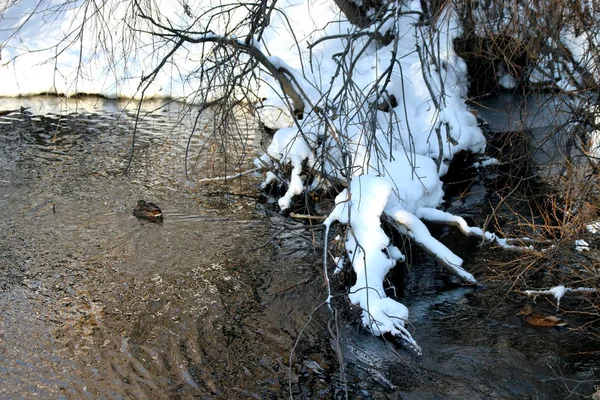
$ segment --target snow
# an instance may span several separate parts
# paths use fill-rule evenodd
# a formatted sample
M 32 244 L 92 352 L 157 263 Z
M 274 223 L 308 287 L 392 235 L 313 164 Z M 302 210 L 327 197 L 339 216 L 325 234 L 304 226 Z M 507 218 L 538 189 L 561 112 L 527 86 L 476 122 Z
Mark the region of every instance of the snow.
M 560 306 L 560 300 L 568 293 L 582 293 L 584 294 L 597 293 L 599 289 L 593 288 L 584 287 L 574 288 L 566 287 L 562 285 L 559 285 L 546 290 L 526 290 L 524 293 L 529 296 L 534 296 L 534 298 L 540 295 L 552 295 L 556 299 L 557 303 L 557 310 Z
M 395 260 L 391 259 L 382 251 L 390 245 L 390 240 L 381 227 L 380 218 L 388 199 L 392 193 L 391 185 L 384 179 L 368 175 L 363 175 L 352 180 L 350 191 L 345 190 L 337 196 L 335 208 L 325 222 L 325 226 L 336 220 L 351 226 L 345 245 L 357 275 L 357 281 L 350 291 L 350 300 L 355 304 L 359 304 L 365 311 L 370 296 L 374 298 L 383 298 L 387 297 L 383 288 L 383 281 L 387 273 L 395 264 Z
M 512 89 L 516 88 L 519 82 L 518 80 L 511 75 L 507 73 L 503 73 L 505 74 L 501 74 L 498 78 L 498 84 L 504 88 L 507 89 Z
M 560 300 L 565 294 L 566 293 L 566 289 L 564 286 L 560 285 L 550 289 L 549 292 L 554 296 L 557 301 L 557 307 L 559 306 Z
M 409 313 L 405 306 L 387 297 L 383 287 L 383 279 L 396 262 L 396 258 L 388 256 L 383 250 L 390 248 L 390 240 L 381 227 L 380 218 L 392 192 L 392 187 L 386 179 L 368 175 L 362 175 L 352 180 L 350 190 L 345 190 L 336 197 L 336 206 L 324 223 L 328 229 L 332 222 L 337 221 L 350 225 L 345 246 L 357 276 L 356 284 L 350 289 L 349 297 L 351 302 L 362 308 L 362 320 L 365 327 L 375 334 L 391 333 L 402 337 L 410 343 L 419 351 L 421 351 L 405 328 Z M 399 250 L 390 252 L 400 258 Z
M 595 234 L 599 233 L 600 231 L 600 221 L 596 221 L 586 225 L 586 228 L 590 233 Z
M 586 241 L 582 239 L 579 239 L 575 241 L 575 250 L 579 252 L 588 251 L 590 250 L 590 245 Z
M 339 273 L 343 270 L 345 259 L 346 258 L 342 256 L 340 257 L 335 257 L 334 259 L 335 267 L 334 274 L 338 274 Z
M 473 163 L 473 167 L 478 168 L 484 168 L 488 166 L 499 165 L 500 163 L 500 161 L 498 159 L 490 157 L 480 162 L 475 162 Z
M 592 75 L 597 81 L 600 77 L 600 70 L 595 60 L 595 50 L 600 44 L 600 35 L 584 30 L 578 35 L 575 34 L 575 29 L 571 27 L 562 28 L 561 43 L 567 48 L 577 64 Z
M 267 155 L 274 159 L 284 163 L 288 162 L 293 166 L 287 191 L 283 197 L 279 199 L 279 206 L 284 210 L 290 207 L 291 200 L 296 195 L 300 194 L 304 189 L 304 185 L 300 175 L 302 171 L 304 160 L 308 160 L 308 166 L 314 165 L 313 153 L 304 139 L 300 136 L 295 128 L 283 128 L 276 132 L 271 143 L 266 152 Z
M 419 218 L 405 210 L 395 208 L 391 208 L 388 213 L 395 220 L 408 228 L 408 234 L 414 239 L 416 243 L 429 250 L 434 255 L 446 266 L 465 281 L 472 283 L 476 282 L 475 278 L 469 273 L 462 268 L 463 260 L 431 235 L 425 225 Z
M 41 1 L 39 8 L 37 0 L 23 0 L 8 8 L 0 18 L 2 25 L 8 28 L 0 31 L 0 43 L 3 64 L 0 64 L 0 96 L 30 95 L 45 92 L 60 93 L 70 95 L 78 92 L 103 94 L 108 97 L 131 97 L 139 93 L 138 88 L 143 71 L 151 71 L 157 59 L 167 53 L 169 49 L 162 47 L 157 49 L 151 46 L 137 46 L 132 37 L 127 37 L 123 28 L 124 20 L 130 11 L 126 2 L 108 1 L 100 5 L 97 15 L 92 16 L 87 8 L 81 6 L 84 1 L 71 3 L 63 14 L 56 12 L 44 12 L 45 8 L 54 5 L 49 1 Z M 177 83 L 175 71 L 161 73 L 146 92 L 146 97 L 182 96 L 183 82 Z M 166 13 L 182 7 L 174 7 L 175 1 L 169 0 L 161 10 Z M 183 56 L 176 59 L 182 70 L 193 64 Z M 141 43 L 152 43 L 150 34 L 141 34 L 136 37 Z M 122 54 L 135 53 L 136 57 L 120 58 Z M 86 29 L 80 29 L 80 25 L 86 18 Z M 24 16 L 31 18 L 21 27 Z M 110 18 L 101 19 L 102 14 L 110 15 Z

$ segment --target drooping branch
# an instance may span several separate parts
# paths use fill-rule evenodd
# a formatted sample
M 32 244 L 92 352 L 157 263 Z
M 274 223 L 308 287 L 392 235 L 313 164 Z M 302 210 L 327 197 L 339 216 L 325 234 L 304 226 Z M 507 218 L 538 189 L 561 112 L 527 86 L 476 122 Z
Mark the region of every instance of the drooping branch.
M 305 109 L 305 105 L 299 90 L 294 87 L 288 76 L 292 76 L 292 73 L 285 67 L 275 63 L 255 46 L 238 40 L 216 35 L 197 38 L 186 37 L 182 35 L 181 37 L 185 37 L 185 40 L 191 43 L 216 43 L 221 45 L 234 47 L 244 53 L 257 60 L 260 64 L 266 68 L 273 78 L 279 82 L 284 93 L 291 99 L 293 106 L 293 114 L 301 119 Z
M 298 119 L 302 119 L 305 109 L 305 103 L 302 97 L 300 88 L 296 88 L 292 83 L 289 77 L 294 75 L 284 66 L 279 64 L 279 60 L 266 55 L 250 41 L 246 40 L 240 40 L 216 34 L 212 32 L 204 32 L 197 36 L 191 36 L 184 31 L 176 29 L 162 24 L 158 22 L 151 17 L 140 12 L 139 16 L 167 33 L 155 33 L 155 35 L 166 38 L 177 39 L 175 50 L 184 42 L 188 43 L 197 44 L 212 43 L 233 48 L 249 56 L 259 62 L 280 85 L 283 92 L 292 101 L 292 112 Z M 148 79 L 144 76 L 143 80 Z M 174 52 L 170 52 L 169 56 Z

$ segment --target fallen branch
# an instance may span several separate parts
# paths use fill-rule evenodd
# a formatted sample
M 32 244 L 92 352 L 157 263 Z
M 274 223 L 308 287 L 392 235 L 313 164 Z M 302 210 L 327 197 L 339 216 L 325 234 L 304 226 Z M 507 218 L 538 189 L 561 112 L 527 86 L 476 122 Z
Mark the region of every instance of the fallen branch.
M 302 225 L 291 227 L 284 227 L 280 229 L 274 234 L 264 243 L 261 245 L 250 250 L 250 251 L 254 251 L 262 248 L 265 247 L 280 234 L 286 231 L 303 230 L 309 230 L 324 229 L 326 225 L 322 225 L 321 224 L 317 225 Z
M 318 216 L 302 214 L 299 214 L 292 212 L 289 215 L 290 217 L 300 219 L 318 220 L 323 221 L 327 219 L 327 217 L 325 216 Z
M 594 288 L 581 287 L 577 288 L 571 288 L 560 285 L 544 290 L 536 290 L 516 291 L 519 293 L 524 294 L 530 297 L 533 296 L 535 300 L 535 298 L 540 295 L 551 295 L 555 297 L 557 301 L 557 309 L 560 305 L 560 301 L 563 296 L 568 293 L 598 293 L 598 289 Z
M 30 108 L 31 107 L 20 107 L 20 109 L 6 110 L 0 110 L 0 116 L 3 116 L 18 112 L 21 113 Z

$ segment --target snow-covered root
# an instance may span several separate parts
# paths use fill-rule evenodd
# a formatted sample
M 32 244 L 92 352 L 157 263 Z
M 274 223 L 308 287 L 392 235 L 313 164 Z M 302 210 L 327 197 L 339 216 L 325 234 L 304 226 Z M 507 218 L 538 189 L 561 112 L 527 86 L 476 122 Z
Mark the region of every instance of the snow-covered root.
M 577 288 L 572 288 L 559 285 L 546 290 L 528 290 L 521 292 L 529 296 L 535 298 L 540 295 L 550 295 L 554 296 L 557 301 L 557 310 L 559 307 L 561 298 L 565 296 L 568 293 L 598 293 L 598 289 L 594 288 L 581 287 Z
M 281 209 L 286 209 L 290 207 L 292 198 L 304 191 L 304 184 L 301 176 L 304 161 L 310 167 L 314 162 L 314 157 L 313 152 L 302 136 L 295 127 L 289 127 L 277 131 L 273 137 L 272 141 L 264 155 L 254 161 L 257 167 L 268 167 L 274 160 L 281 164 L 291 164 L 292 168 L 288 183 L 288 189 L 284 196 L 280 198 L 278 202 Z M 267 178 L 265 184 L 277 179 L 276 175 L 272 173 Z
M 514 245 L 510 243 L 532 242 L 533 240 L 527 237 L 516 239 L 510 239 L 498 237 L 495 233 L 484 231 L 481 228 L 469 226 L 466 221 L 462 217 L 454 215 L 444 211 L 427 207 L 422 207 L 417 210 L 416 215 L 418 218 L 433 222 L 456 226 L 466 235 L 479 237 L 488 242 L 492 242 L 497 244 L 503 249 L 508 250 L 529 251 L 534 250 L 533 246 L 528 246 Z
M 349 300 L 362 309 L 362 321 L 365 327 L 375 335 L 392 334 L 403 339 L 420 354 L 420 348 L 405 327 L 409 312 L 405 306 L 386 296 L 383 284 L 386 275 L 396 262 L 404 258 L 400 250 L 393 246 L 381 226 L 381 216 L 392 192 L 392 187 L 386 180 L 379 177 L 365 175 L 352 180 L 350 190 L 345 190 L 336 197 L 336 206 L 324 223 L 327 228 L 334 220 L 347 225 L 347 237 L 345 243 L 346 250 L 357 276 L 356 281 L 349 293 Z
M 400 232 L 404 232 L 416 242 L 421 247 L 432 254 L 447 268 L 453 273 L 465 281 L 471 283 L 477 282 L 473 275 L 466 271 L 462 268 L 463 260 L 431 235 L 424 223 L 415 215 L 405 210 L 399 209 L 387 210 L 386 213 L 392 220 L 392 221 L 401 225 Z
M 421 348 L 416 342 L 405 327 L 405 319 L 398 316 L 404 316 L 408 320 L 408 310 L 403 304 L 399 303 L 388 297 L 382 298 L 375 298 L 372 296 L 368 302 L 368 306 L 363 307 L 362 322 L 365 327 L 372 333 L 377 336 L 389 333 L 402 339 L 420 355 L 422 352 Z

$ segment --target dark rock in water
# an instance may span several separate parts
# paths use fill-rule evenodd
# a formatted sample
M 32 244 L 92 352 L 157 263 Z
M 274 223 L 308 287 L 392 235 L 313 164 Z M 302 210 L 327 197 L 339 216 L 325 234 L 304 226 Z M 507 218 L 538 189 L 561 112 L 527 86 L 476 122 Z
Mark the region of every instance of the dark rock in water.
M 162 221 L 162 217 L 163 218 L 161 209 L 155 204 L 151 202 L 146 202 L 143 200 L 139 200 L 136 206 L 133 210 L 133 215 L 138 218 L 146 219 L 153 222 Z

